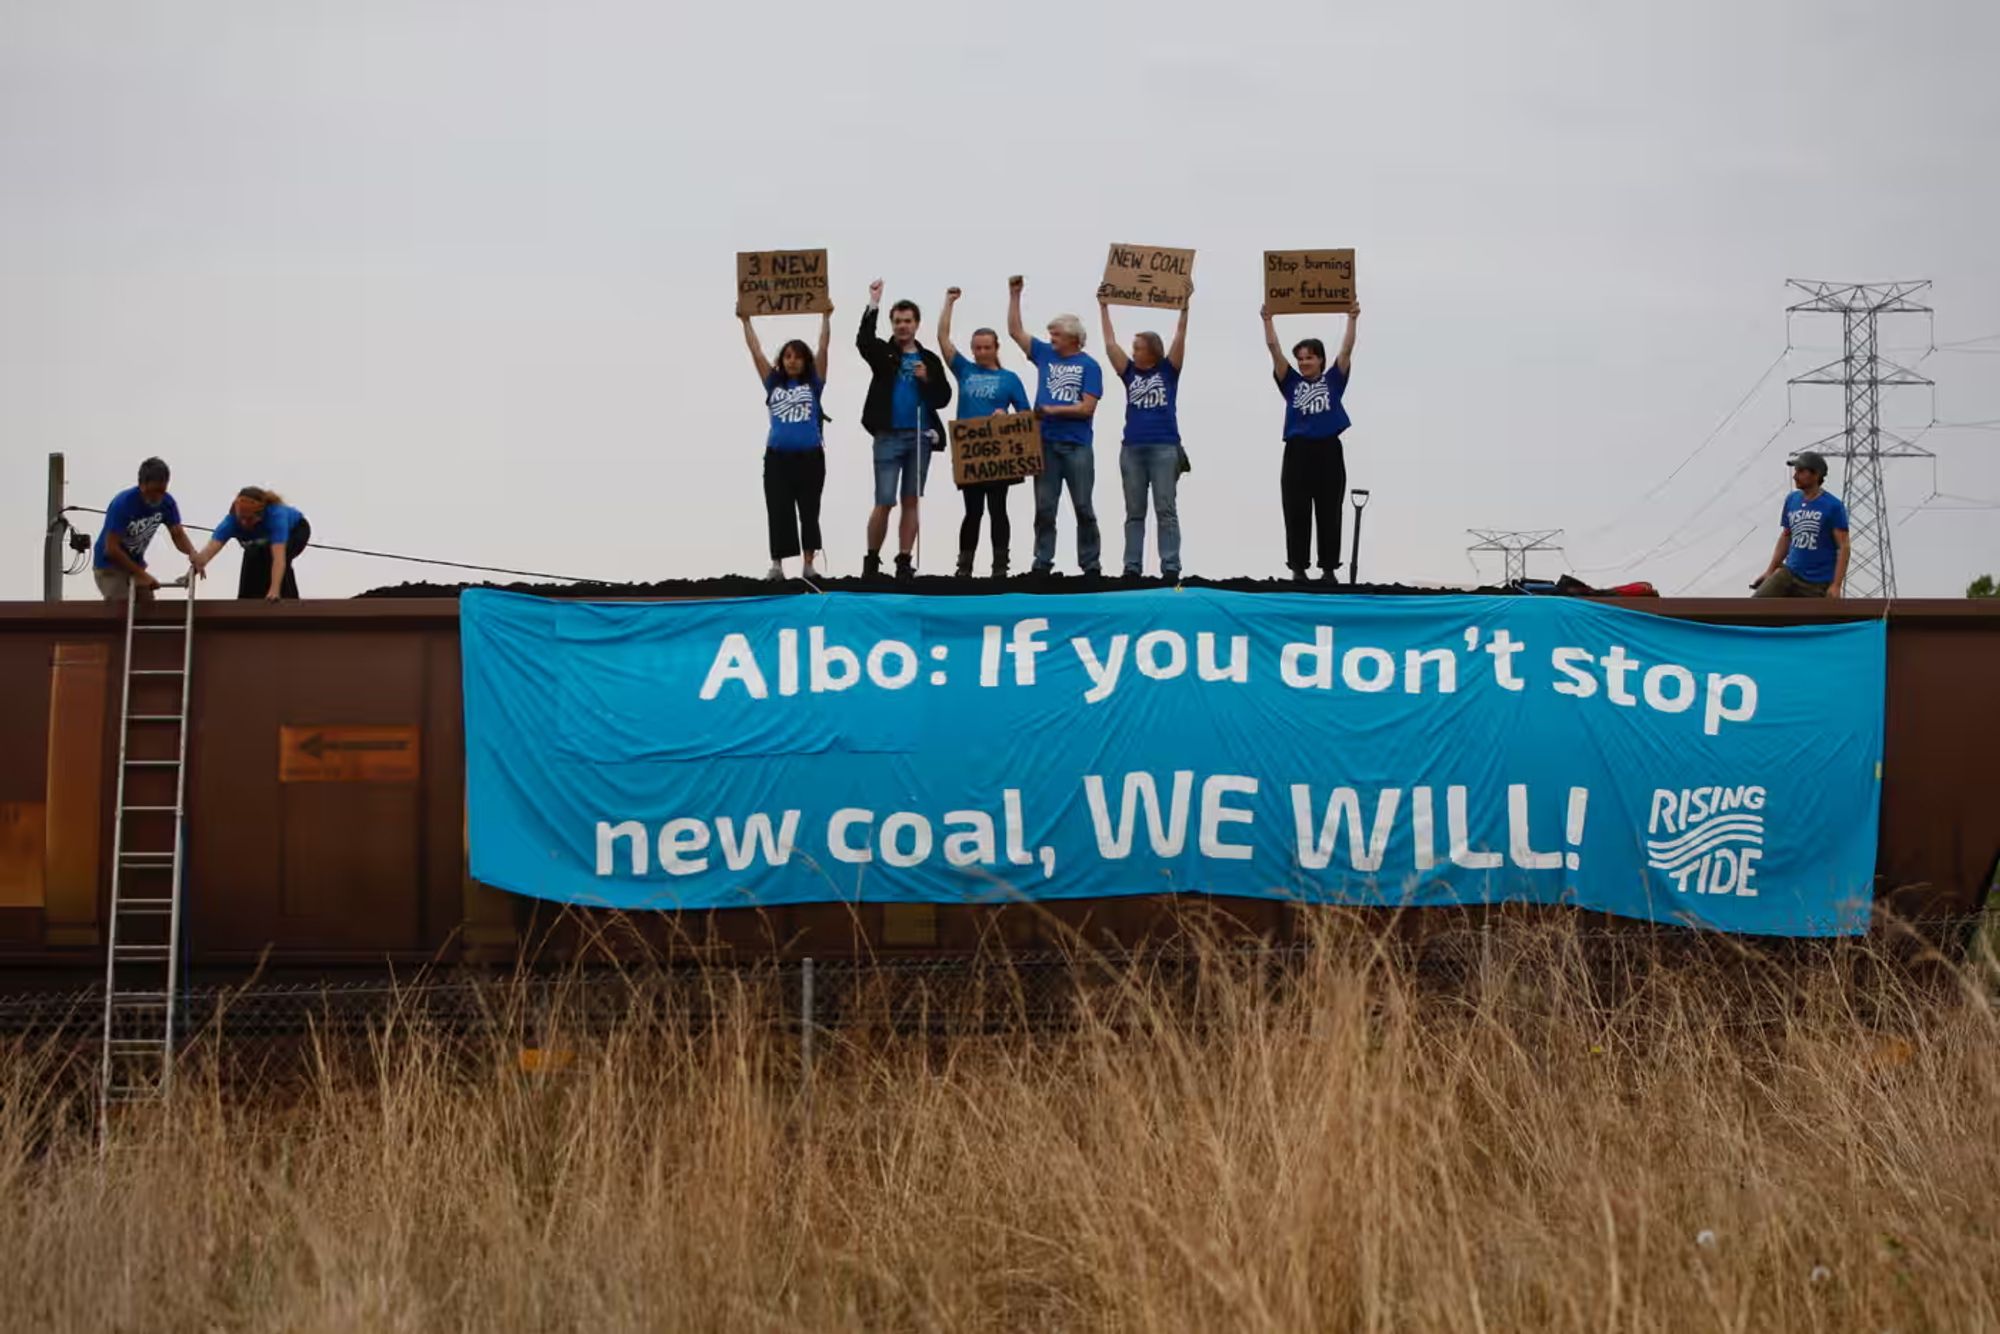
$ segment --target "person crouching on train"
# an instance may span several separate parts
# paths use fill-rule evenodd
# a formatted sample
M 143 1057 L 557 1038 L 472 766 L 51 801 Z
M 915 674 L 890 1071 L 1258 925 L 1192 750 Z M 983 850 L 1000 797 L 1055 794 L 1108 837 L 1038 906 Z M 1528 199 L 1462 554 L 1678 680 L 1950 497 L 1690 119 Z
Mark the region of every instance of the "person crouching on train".
M 297 600 L 300 596 L 293 566 L 310 541 L 310 524 L 302 513 L 270 489 L 248 486 L 239 491 L 226 518 L 212 530 L 211 540 L 193 559 L 194 568 L 199 575 L 232 538 L 243 547 L 238 599 Z

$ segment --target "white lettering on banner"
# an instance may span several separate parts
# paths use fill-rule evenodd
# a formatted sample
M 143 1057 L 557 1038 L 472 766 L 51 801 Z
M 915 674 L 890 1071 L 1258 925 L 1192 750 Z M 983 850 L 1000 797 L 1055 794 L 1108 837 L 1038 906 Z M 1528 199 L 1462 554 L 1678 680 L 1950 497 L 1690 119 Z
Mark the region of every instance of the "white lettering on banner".
M 1169 812 L 1163 819 L 1155 778 L 1149 773 L 1129 773 L 1125 776 L 1118 825 L 1111 825 L 1102 776 L 1088 774 L 1084 779 L 1085 793 L 1100 855 L 1107 860 L 1122 860 L 1130 856 L 1136 830 L 1136 808 L 1144 806 L 1153 854 L 1164 857 L 1178 857 L 1184 848 L 1194 775 L 1192 770 L 1180 770 L 1173 773 Z
M 1654 789 L 1648 817 L 1647 866 L 1671 876 L 1679 893 L 1756 897 L 1756 865 L 1763 855 L 1765 788 L 1759 785 L 1712 786 L 1689 789 Z
M 1252 861 L 1260 781 L 1252 776 L 1175 771 L 1084 775 L 1081 787 L 1097 855 L 1108 863 L 1146 856 L 1171 860 L 1186 856 L 1192 822 L 1197 856 L 1220 861 Z M 924 812 L 845 807 L 832 811 L 825 824 L 825 851 L 830 862 L 905 870 L 929 863 L 941 852 L 944 865 L 962 871 L 1038 866 L 1044 879 L 1053 877 L 1057 863 L 1053 846 L 1028 849 L 1021 791 L 1009 787 L 1002 792 L 1000 820 L 984 809 L 950 809 L 937 822 Z M 637 820 L 596 822 L 596 875 L 604 877 L 687 876 L 723 869 L 735 873 L 788 865 L 797 847 L 802 812 L 790 807 L 778 815 L 669 818 L 649 840 L 647 826 Z M 1310 783 L 1288 784 L 1297 869 L 1329 871 L 1344 843 L 1346 868 L 1369 876 L 1384 871 L 1399 818 L 1408 810 L 1412 870 L 1423 874 L 1438 866 L 1433 787 L 1382 787 L 1371 794 L 1351 785 L 1331 786 L 1322 805 Z M 1749 876 L 1760 848 L 1712 856 L 1724 836 L 1740 835 L 1741 812 L 1763 806 L 1763 788 L 1716 788 L 1655 792 L 1649 829 L 1655 866 L 1684 879 L 1683 890 L 1755 896 Z M 1527 785 L 1510 784 L 1501 800 L 1475 801 L 1466 785 L 1445 787 L 1450 863 L 1464 870 L 1493 871 L 1507 864 L 1530 871 L 1579 870 L 1589 790 L 1571 786 L 1563 835 L 1567 851 L 1537 850 L 1531 823 L 1532 800 Z M 1506 854 L 1473 832 L 1497 823 L 1504 803 Z
M 1549 676 L 1531 678 L 1527 643 L 1503 628 L 1466 627 L 1462 650 L 1444 646 L 1394 649 L 1345 642 L 1336 625 L 1313 625 L 1310 638 L 1276 645 L 1278 680 L 1287 689 L 1374 694 L 1398 689 L 1410 696 L 1457 694 L 1466 670 L 1478 684 L 1482 653 L 1494 688 L 1517 694 L 1539 689 L 1570 700 L 1602 697 L 1617 708 L 1641 708 L 1667 716 L 1700 712 L 1704 735 L 1718 736 L 1724 725 L 1752 721 L 1758 709 L 1758 682 L 1744 672 L 1698 672 L 1682 663 L 1644 661 L 1616 642 L 1598 651 L 1578 645 L 1556 645 L 1548 651 Z M 838 694 L 863 685 L 890 691 L 950 684 L 948 667 L 955 643 L 921 645 L 890 638 L 853 646 L 831 642 L 825 626 L 808 626 L 803 645 L 797 628 L 778 628 L 769 646 L 759 646 L 741 631 L 723 634 L 698 693 L 701 702 L 725 697 L 768 700 L 774 675 L 777 696 Z M 1144 683 L 1182 680 L 1192 660 L 1198 682 L 1247 684 L 1258 668 L 1249 635 L 1229 635 L 1225 660 L 1218 634 L 1151 627 L 1137 632 L 1067 637 L 1083 676 L 1082 701 L 1093 706 Z M 980 689 L 1034 688 L 1042 683 L 1037 660 L 1050 649 L 1051 619 L 1036 617 L 979 627 L 977 684 Z

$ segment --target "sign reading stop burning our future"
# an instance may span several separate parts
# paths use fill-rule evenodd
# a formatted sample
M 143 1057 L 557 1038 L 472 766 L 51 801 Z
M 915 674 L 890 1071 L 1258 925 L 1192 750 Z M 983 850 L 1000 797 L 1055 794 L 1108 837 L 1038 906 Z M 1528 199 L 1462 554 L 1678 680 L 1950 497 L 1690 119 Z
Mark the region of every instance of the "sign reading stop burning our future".
M 1264 255 L 1265 304 L 1272 314 L 1352 312 L 1357 304 L 1354 249 L 1325 250 L 1266 251 Z
M 1113 244 L 1109 251 L 1099 296 L 1107 304 L 1178 309 L 1186 307 L 1192 291 L 1194 250 Z
M 950 424 L 950 440 L 955 483 L 959 488 L 986 483 L 1014 481 L 1038 475 L 1044 470 L 1044 457 L 1038 419 L 1028 413 L 995 413 L 983 418 L 955 421 Z
M 473 589 L 460 603 L 472 872 L 485 883 L 556 900 L 623 907 L 700 909 L 820 901 L 983 902 L 1187 891 L 1357 905 L 1555 904 L 1751 934 L 1829 935 L 1859 932 L 1868 922 L 1875 865 L 1886 635 L 1882 621 L 1778 628 L 1702 625 L 1570 599 L 1257 595 L 1190 589 L 966 598 L 841 594 L 669 603 L 583 603 Z
M 739 252 L 737 256 L 737 314 L 750 316 L 830 312 L 832 308 L 828 283 L 827 252 L 822 250 Z

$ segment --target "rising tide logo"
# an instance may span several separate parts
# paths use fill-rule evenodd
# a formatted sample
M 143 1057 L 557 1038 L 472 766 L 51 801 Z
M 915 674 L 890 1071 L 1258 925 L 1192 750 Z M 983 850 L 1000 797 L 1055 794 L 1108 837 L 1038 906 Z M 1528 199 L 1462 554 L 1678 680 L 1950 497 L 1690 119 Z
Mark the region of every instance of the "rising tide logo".
M 1647 834 L 1648 867 L 1672 877 L 1678 892 L 1756 897 L 1755 868 L 1763 853 L 1765 788 L 1754 786 L 1712 786 L 1684 789 L 1656 789 L 1652 795 Z

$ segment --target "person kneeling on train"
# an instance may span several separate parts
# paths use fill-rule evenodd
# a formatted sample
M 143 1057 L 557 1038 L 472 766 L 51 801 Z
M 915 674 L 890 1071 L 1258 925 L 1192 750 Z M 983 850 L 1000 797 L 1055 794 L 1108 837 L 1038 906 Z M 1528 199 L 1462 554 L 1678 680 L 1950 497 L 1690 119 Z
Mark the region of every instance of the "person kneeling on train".
M 1805 450 L 1791 460 L 1795 489 L 1787 497 L 1781 512 L 1781 530 L 1768 569 L 1752 586 L 1755 597 L 1841 597 L 1850 554 L 1848 514 L 1841 499 L 1822 489 L 1828 467 L 1822 454 Z
M 178 506 L 168 490 L 170 471 L 166 463 L 157 457 L 145 459 L 137 471 L 137 485 L 119 492 L 106 507 L 103 529 L 97 537 L 93 557 L 93 576 L 101 595 L 108 601 L 122 601 L 131 596 L 141 602 L 151 602 L 161 581 L 147 570 L 144 554 L 155 533 L 164 524 L 174 545 L 193 561 L 196 553 L 183 528 Z
M 239 599 L 296 600 L 300 595 L 293 566 L 310 541 L 310 524 L 299 510 L 284 503 L 282 497 L 269 489 L 251 486 L 243 488 L 234 500 L 229 514 L 212 531 L 210 542 L 193 559 L 197 574 L 204 574 L 206 565 L 234 538 L 244 551 L 237 595 Z

